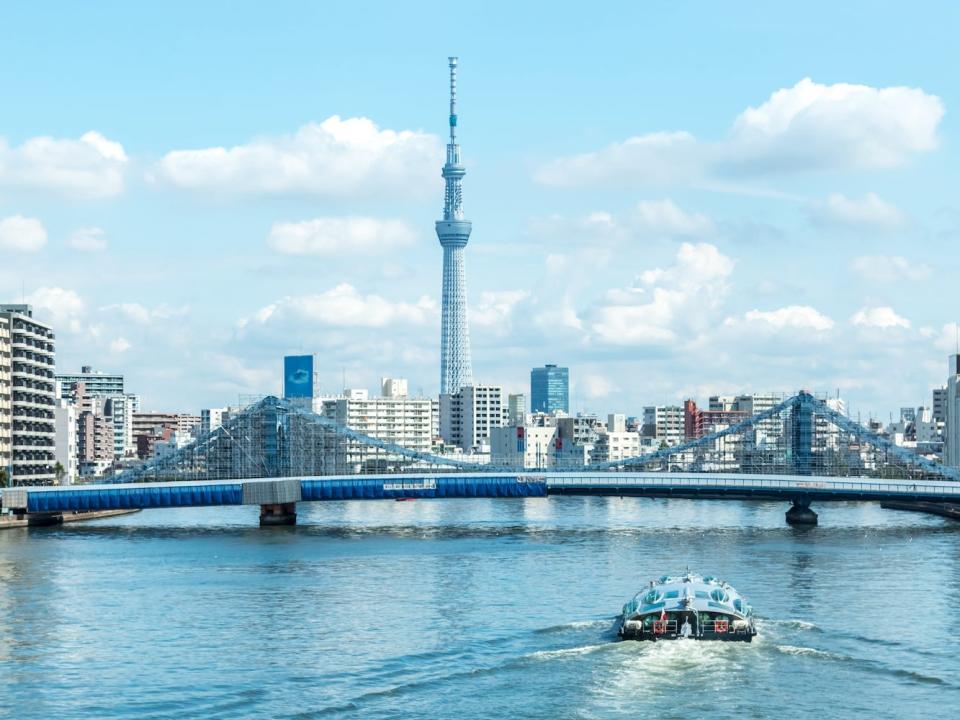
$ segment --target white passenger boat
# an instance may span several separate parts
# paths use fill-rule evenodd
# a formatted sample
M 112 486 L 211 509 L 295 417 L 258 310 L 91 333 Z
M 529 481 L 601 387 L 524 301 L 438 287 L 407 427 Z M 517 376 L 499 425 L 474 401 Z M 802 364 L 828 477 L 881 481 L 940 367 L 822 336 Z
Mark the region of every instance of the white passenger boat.
M 689 572 L 680 576 L 663 576 L 642 590 L 624 606 L 618 626 L 618 634 L 622 639 L 651 640 L 686 638 L 701 640 L 742 641 L 750 642 L 756 633 L 752 607 L 734 588 L 724 581 L 710 576 L 703 576 Z

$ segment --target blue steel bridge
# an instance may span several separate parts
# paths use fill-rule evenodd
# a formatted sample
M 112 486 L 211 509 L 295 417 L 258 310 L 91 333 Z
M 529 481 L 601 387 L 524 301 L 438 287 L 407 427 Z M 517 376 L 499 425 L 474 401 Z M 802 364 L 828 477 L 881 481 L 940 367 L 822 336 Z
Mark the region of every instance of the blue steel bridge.
M 705 436 L 639 456 L 594 463 L 559 463 L 553 460 L 549 468 L 519 467 L 495 457 L 482 465 L 462 456 L 445 456 L 417 451 L 355 431 L 293 402 L 267 397 L 179 451 L 114 476 L 108 484 L 37 488 L 21 487 L 3 490 L 3 507 L 40 518 L 74 511 L 195 506 L 260 505 L 262 524 L 294 524 L 296 503 L 305 501 L 485 497 L 533 497 L 557 494 L 776 500 L 788 502 L 787 522 L 815 524 L 817 516 L 809 508 L 811 502 L 846 501 L 960 503 L 960 473 L 896 445 L 832 409 L 808 393 L 800 393 L 767 410 Z

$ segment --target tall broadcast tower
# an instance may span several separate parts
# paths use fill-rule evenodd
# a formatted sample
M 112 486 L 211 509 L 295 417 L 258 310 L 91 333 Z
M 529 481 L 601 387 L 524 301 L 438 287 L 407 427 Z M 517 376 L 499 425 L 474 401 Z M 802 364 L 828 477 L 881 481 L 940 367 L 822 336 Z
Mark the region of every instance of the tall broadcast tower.
M 450 137 L 442 173 L 445 183 L 445 200 L 442 220 L 436 222 L 436 231 L 444 253 L 443 262 L 441 337 L 441 394 L 456 394 L 462 387 L 473 384 L 467 309 L 464 254 L 471 230 L 471 223 L 464 219 L 462 200 L 462 181 L 466 170 L 460 163 L 460 150 L 456 137 L 457 116 L 456 111 L 456 83 L 457 57 L 450 57 L 450 111 L 449 115 Z

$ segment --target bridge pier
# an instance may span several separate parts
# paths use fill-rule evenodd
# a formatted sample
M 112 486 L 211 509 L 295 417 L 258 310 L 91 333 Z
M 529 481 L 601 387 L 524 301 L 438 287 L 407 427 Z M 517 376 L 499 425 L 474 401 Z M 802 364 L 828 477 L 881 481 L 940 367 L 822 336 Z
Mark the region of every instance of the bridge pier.
M 243 504 L 260 506 L 259 522 L 261 527 L 274 526 L 288 526 L 295 525 L 297 517 L 296 503 L 302 499 L 301 485 L 299 479 L 279 479 L 269 481 L 243 482 L 242 493 Z
M 16 515 L 20 519 L 26 518 L 28 527 L 45 527 L 59 525 L 64 522 L 62 513 L 58 512 L 37 512 L 33 513 L 27 513 L 24 515 Z
M 786 521 L 789 525 L 796 526 L 816 526 L 818 523 L 818 517 L 817 513 L 811 510 L 809 500 L 793 500 L 791 507 L 785 514 Z
M 297 515 L 296 508 L 296 503 L 291 502 L 289 503 L 282 503 L 260 504 L 260 517 L 259 521 L 261 526 L 291 526 L 296 524 Z

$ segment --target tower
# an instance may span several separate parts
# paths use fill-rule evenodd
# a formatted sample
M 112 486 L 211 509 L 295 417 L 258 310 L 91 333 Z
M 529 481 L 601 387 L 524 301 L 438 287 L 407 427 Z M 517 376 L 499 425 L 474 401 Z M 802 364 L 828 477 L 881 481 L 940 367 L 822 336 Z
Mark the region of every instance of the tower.
M 456 394 L 462 387 L 473 384 L 467 309 L 464 254 L 471 230 L 471 223 L 464 219 L 462 200 L 462 181 L 466 170 L 460 163 L 460 149 L 457 143 L 456 85 L 457 57 L 450 57 L 450 106 L 449 119 L 450 135 L 446 150 L 446 162 L 442 169 L 442 176 L 445 181 L 445 200 L 442 220 L 436 222 L 436 231 L 443 250 L 442 304 L 441 325 L 441 394 Z

